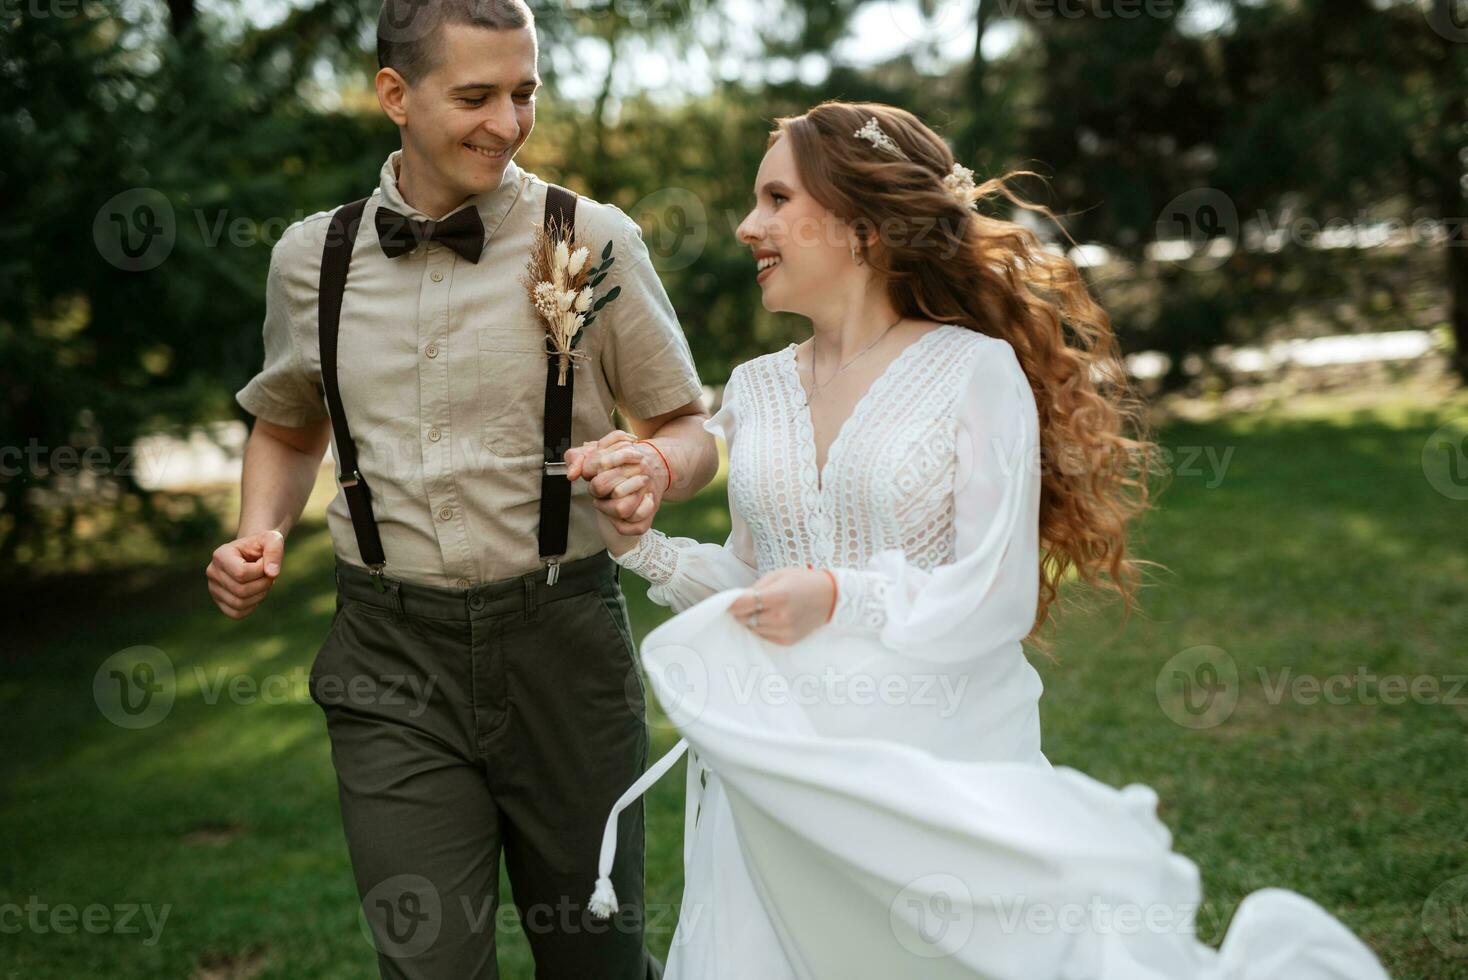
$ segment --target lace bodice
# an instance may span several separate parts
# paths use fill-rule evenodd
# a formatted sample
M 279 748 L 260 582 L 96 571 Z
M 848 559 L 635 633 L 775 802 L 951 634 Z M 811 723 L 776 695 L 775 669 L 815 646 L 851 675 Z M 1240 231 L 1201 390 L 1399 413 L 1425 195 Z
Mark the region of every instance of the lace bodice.
M 878 631 L 885 623 L 889 577 L 864 571 L 884 552 L 895 553 L 919 575 L 957 559 L 956 487 L 966 482 L 977 420 L 964 418 L 977 401 L 966 396 L 975 383 L 975 366 L 998 346 L 1003 348 L 1011 379 L 1024 380 L 1007 342 L 946 323 L 929 331 L 903 349 L 863 394 L 831 443 L 822 473 L 817 471 L 814 431 L 796 366 L 795 344 L 736 366 L 726 387 L 722 407 L 704 426 L 724 436 L 729 446 L 728 493 L 733 531 L 723 550 L 722 569 L 704 568 L 707 590 L 747 584 L 772 571 L 789 566 L 831 568 L 838 576 L 838 605 L 832 620 L 852 627 Z M 678 606 L 677 598 L 696 599 L 701 591 L 673 581 L 687 571 L 699 543 L 687 538 L 671 538 L 654 527 L 616 561 L 653 583 L 649 596 L 657 603 Z M 727 563 L 732 554 L 744 567 Z
M 953 560 L 952 488 L 955 463 L 955 407 L 971 356 L 982 338 L 965 328 L 944 325 L 930 331 L 903 349 L 860 399 L 830 445 L 823 471 L 818 478 L 814 431 L 796 368 L 796 344 L 741 365 L 734 375 L 740 436 L 730 448 L 729 497 L 751 531 L 758 573 L 792 565 L 861 567 L 882 548 L 899 547 L 910 561 L 925 569 Z

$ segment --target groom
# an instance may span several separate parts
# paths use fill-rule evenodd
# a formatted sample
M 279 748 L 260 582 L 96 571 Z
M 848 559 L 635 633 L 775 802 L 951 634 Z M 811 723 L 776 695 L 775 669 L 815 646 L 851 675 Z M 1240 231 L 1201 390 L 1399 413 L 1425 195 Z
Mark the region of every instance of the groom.
M 268 279 L 264 366 L 236 397 L 256 419 L 245 454 L 239 536 L 216 550 L 207 572 L 210 593 L 227 617 L 243 618 L 263 601 L 281 574 L 286 540 L 306 502 L 330 440 L 342 489 L 326 512 L 336 559 L 336 615 L 310 671 L 310 694 L 326 715 L 348 853 L 384 978 L 494 978 L 500 853 L 540 978 L 630 980 L 661 976 L 661 965 L 643 947 L 643 815 L 638 805 L 623 812 L 613 878 L 622 909 L 610 923 L 587 914 L 587 869 L 596 867 L 604 814 L 647 764 L 645 701 L 616 567 L 603 547 L 598 521 L 642 534 L 663 499 L 686 499 L 712 478 L 718 462 L 692 357 L 634 223 L 615 207 L 564 195 L 512 162 L 533 127 L 539 77 L 533 16 L 521 0 L 387 0 L 379 22 L 377 99 L 402 136 L 353 223 L 351 205 L 292 224 L 273 251 Z M 614 261 L 595 295 L 609 299 L 581 335 L 565 388 L 558 385 L 543 326 L 520 280 L 549 197 L 552 212 L 569 215 L 596 263 L 608 244 Z M 615 406 L 641 441 L 611 426 Z

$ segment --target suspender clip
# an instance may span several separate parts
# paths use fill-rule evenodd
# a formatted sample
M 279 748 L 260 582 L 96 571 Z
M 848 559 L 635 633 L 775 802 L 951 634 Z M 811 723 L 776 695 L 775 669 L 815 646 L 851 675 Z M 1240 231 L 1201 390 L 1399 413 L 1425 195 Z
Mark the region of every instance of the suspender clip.
M 337 479 L 338 486 L 344 488 L 355 486 L 361 482 L 361 476 L 359 471 L 353 470 L 349 476 L 338 474 Z
M 555 585 L 559 577 L 559 558 L 550 558 L 547 565 L 548 569 L 546 583 L 549 587 Z
M 543 461 L 543 472 L 548 475 L 554 475 L 565 476 L 567 472 L 567 463 L 563 460 L 557 460 L 553 461 Z
M 385 593 L 387 590 L 383 578 L 385 562 L 372 564 L 368 566 L 369 572 L 372 578 L 372 582 L 374 586 L 379 593 Z

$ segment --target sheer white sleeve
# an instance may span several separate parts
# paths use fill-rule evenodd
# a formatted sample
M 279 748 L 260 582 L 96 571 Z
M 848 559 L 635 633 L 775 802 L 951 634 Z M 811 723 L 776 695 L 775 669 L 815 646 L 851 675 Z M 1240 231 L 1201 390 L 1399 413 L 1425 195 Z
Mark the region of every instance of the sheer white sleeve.
M 977 353 L 957 411 L 956 464 L 954 468 L 955 560 L 927 571 L 908 562 L 900 548 L 887 548 L 872 556 L 866 568 L 834 568 L 839 594 L 832 624 L 878 636 L 884 645 L 919 656 L 940 642 L 958 640 L 987 648 L 1026 637 L 1034 624 L 1039 594 L 1039 508 L 1041 481 L 1038 413 L 1030 386 L 1010 344 L 997 340 Z
M 730 505 L 731 531 L 724 544 L 701 542 L 689 537 L 672 537 L 652 527 L 639 538 L 636 546 L 614 558 L 615 562 L 649 581 L 648 598 L 655 603 L 680 612 L 721 591 L 752 586 L 758 577 L 751 533 L 736 508 Z M 726 385 L 722 405 L 704 424 L 705 430 L 723 437 L 732 450 L 738 421 L 736 370 Z

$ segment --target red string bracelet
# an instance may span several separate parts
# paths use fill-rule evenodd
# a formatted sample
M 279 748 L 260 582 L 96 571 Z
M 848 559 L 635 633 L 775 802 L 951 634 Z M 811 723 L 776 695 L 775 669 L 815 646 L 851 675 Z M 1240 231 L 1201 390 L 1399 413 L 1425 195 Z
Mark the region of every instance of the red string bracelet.
M 666 457 L 658 447 L 650 440 L 639 439 L 634 442 L 640 444 L 648 444 L 660 456 L 668 473 L 668 483 L 664 490 L 670 489 L 673 481 L 671 467 Z
M 839 592 L 839 586 L 836 577 L 829 569 L 823 568 L 822 571 L 830 578 L 833 588 L 833 595 L 831 607 L 826 618 L 825 622 L 830 624 L 837 604 L 837 600 Z M 808 570 L 813 570 L 813 566 L 808 562 L 806 566 Z

